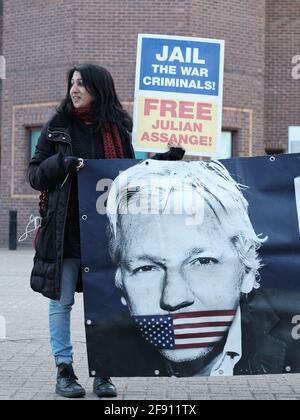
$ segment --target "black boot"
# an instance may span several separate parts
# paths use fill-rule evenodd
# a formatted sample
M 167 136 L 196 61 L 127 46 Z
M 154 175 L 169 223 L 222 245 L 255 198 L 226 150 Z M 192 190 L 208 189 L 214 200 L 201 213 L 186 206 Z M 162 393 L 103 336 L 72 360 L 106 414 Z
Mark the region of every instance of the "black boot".
M 59 395 L 69 398 L 80 398 L 85 396 L 85 391 L 82 386 L 75 381 L 78 379 L 75 374 L 72 365 L 64 364 L 58 365 L 56 392 Z
M 115 385 L 114 385 L 109 377 L 98 377 L 94 379 L 93 392 L 99 397 L 116 397 L 117 393 Z

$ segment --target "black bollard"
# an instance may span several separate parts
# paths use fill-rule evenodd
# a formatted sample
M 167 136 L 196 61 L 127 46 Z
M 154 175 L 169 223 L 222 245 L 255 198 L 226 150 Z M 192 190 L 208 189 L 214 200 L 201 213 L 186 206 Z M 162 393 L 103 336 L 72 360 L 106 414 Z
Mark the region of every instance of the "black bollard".
M 9 250 L 16 250 L 17 248 L 17 211 L 15 210 L 10 210 L 9 213 Z

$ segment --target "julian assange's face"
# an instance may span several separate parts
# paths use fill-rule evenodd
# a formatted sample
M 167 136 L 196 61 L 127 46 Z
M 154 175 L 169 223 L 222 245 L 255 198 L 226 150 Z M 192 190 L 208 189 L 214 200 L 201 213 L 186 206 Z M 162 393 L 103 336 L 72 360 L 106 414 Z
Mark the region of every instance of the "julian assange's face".
M 239 302 L 240 290 L 241 262 L 229 237 L 217 224 L 215 216 L 207 211 L 202 225 L 186 225 L 186 217 L 174 215 L 122 215 L 118 239 L 121 243 L 122 251 L 121 263 L 117 273 L 117 283 L 123 290 L 131 314 L 137 322 L 144 337 L 158 348 L 165 358 L 177 362 L 201 359 L 211 352 L 214 344 L 222 339 L 228 330 Z M 168 331 L 168 326 L 173 330 L 172 334 Z M 225 318 L 219 317 L 225 311 Z M 175 326 L 171 327 L 172 319 Z M 170 339 L 170 334 L 175 337 Z
M 76 71 L 75 71 L 72 76 L 71 83 L 72 86 L 70 90 L 70 94 L 73 105 L 76 108 L 81 108 L 89 106 L 93 100 L 93 98 L 89 92 L 86 89 L 83 84 L 82 78 L 80 72 Z

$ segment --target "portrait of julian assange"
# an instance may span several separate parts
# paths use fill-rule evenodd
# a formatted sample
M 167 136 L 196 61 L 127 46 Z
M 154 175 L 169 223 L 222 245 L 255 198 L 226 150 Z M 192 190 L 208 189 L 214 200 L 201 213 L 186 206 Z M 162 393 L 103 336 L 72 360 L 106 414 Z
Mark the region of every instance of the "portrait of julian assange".
M 115 266 L 114 280 L 124 306 L 124 311 L 111 323 L 99 325 L 99 335 L 105 345 L 105 351 L 99 351 L 97 364 L 110 367 L 109 375 L 121 376 L 132 372 L 132 376 L 226 376 L 248 374 L 283 373 L 288 365 L 300 370 L 300 351 L 299 340 L 294 340 L 291 333 L 289 310 L 299 310 L 299 296 L 289 293 L 264 288 L 260 276 L 263 263 L 260 257 L 260 250 L 269 239 L 261 232 L 255 232 L 249 216 L 248 203 L 243 193 L 246 188 L 235 181 L 223 164 L 217 161 L 181 162 L 158 162 L 148 160 L 133 166 L 123 172 L 114 180 L 109 193 L 106 212 L 107 216 L 109 253 Z

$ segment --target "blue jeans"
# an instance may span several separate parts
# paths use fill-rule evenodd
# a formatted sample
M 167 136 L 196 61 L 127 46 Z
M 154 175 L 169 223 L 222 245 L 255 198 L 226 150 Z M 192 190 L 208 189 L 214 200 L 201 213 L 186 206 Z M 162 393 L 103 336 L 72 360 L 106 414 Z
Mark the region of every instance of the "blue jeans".
M 71 315 L 72 307 L 74 304 L 74 297 L 81 263 L 80 259 L 65 258 L 63 262 L 62 276 L 61 281 L 61 297 L 60 301 L 51 300 L 49 306 L 49 318 L 50 340 L 53 355 L 57 366 L 63 363 L 70 364 L 73 362 L 73 350 L 71 342 Z

